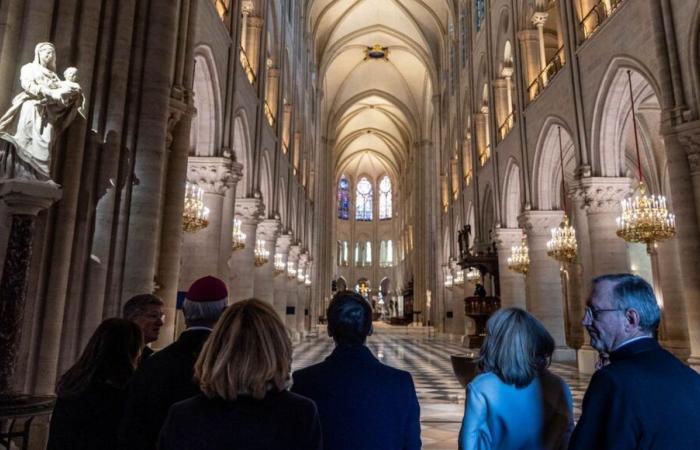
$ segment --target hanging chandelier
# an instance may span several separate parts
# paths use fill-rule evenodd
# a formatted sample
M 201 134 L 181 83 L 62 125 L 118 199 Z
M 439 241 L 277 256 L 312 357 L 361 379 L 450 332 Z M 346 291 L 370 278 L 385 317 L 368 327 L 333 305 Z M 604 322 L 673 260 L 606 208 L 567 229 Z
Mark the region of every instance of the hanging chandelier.
M 577 243 L 575 233 L 575 229 L 570 225 L 568 217 L 566 213 L 567 208 L 566 203 L 566 187 L 564 174 L 563 155 L 563 151 L 561 137 L 561 128 L 559 125 L 558 130 L 558 135 L 560 159 L 560 165 L 562 176 L 563 191 L 562 198 L 562 204 L 564 212 L 563 220 L 558 228 L 551 228 L 551 238 L 547 243 L 547 255 L 563 263 L 569 263 L 575 261 L 577 254 Z
M 183 231 L 190 233 L 195 233 L 207 227 L 208 225 L 209 208 L 205 207 L 203 199 L 204 192 L 202 188 L 192 183 L 186 182 L 186 189 L 184 202 L 183 219 Z
M 452 274 L 450 273 L 446 273 L 445 278 L 444 284 L 446 288 L 452 288 L 454 285 L 454 278 Z
M 296 266 L 294 261 L 288 261 L 287 264 L 287 276 L 290 280 L 295 278 L 297 273 Z
M 628 242 L 645 243 L 649 251 L 654 242 L 674 237 L 676 233 L 675 215 L 668 211 L 666 199 L 663 195 L 647 195 L 647 187 L 643 178 L 638 138 L 636 117 L 634 109 L 634 99 L 632 89 L 631 71 L 627 70 L 631 105 L 638 170 L 639 184 L 636 195 L 631 198 L 623 199 L 621 203 L 622 211 L 621 216 L 617 218 L 617 235 Z
M 257 239 L 255 249 L 254 251 L 255 259 L 254 263 L 255 267 L 260 267 L 266 264 L 269 260 L 270 252 L 265 248 L 264 241 L 260 239 Z
M 304 268 L 300 267 L 297 271 L 297 280 L 299 283 L 303 283 L 305 279 L 305 273 Z
M 507 265 L 510 270 L 526 275 L 529 269 L 530 260 L 529 257 L 529 249 L 527 245 L 527 241 L 525 236 L 523 236 L 520 245 L 511 246 L 511 256 L 508 257 L 507 261 Z
M 312 283 L 311 282 L 310 273 L 307 272 L 305 276 L 304 282 L 305 286 L 311 286 Z
M 481 281 L 481 273 L 479 269 L 475 267 L 470 267 L 467 271 L 466 277 L 469 282 L 473 284 L 475 284 L 480 281 Z
M 277 275 L 284 273 L 286 270 L 287 265 L 284 261 L 284 255 L 277 252 L 274 256 L 274 274 Z
M 241 221 L 238 219 L 233 219 L 232 242 L 232 251 L 236 251 L 245 248 L 245 242 L 247 235 L 241 231 Z
M 453 282 L 454 286 L 463 286 L 465 281 L 464 271 L 461 269 L 457 269 L 459 270 L 456 270 L 454 275 L 453 278 Z

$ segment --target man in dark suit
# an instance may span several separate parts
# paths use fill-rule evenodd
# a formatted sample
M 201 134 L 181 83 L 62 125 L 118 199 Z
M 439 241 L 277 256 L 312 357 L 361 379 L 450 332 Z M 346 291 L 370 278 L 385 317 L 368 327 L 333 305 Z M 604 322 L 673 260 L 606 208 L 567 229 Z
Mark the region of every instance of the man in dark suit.
M 119 437 L 119 448 L 123 450 L 155 450 L 159 433 L 170 407 L 175 403 L 201 393 L 194 377 L 194 365 L 205 342 L 209 336 L 213 327 L 227 305 L 227 287 L 221 280 L 208 276 L 195 281 L 187 292 L 183 306 L 186 328 L 177 341 L 145 360 L 136 372 L 132 380 Z
M 700 437 L 700 376 L 659 345 L 654 337 L 660 320 L 660 311 L 651 286 L 639 276 L 625 274 L 601 276 L 593 280 L 593 288 L 587 303 L 586 313 L 582 323 L 590 334 L 592 346 L 601 353 L 608 354 L 610 363 L 594 373 L 583 401 L 582 414 L 570 441 L 569 450 L 608 450 L 649 449 L 660 450 L 697 448 Z
M 412 378 L 409 373 L 385 365 L 376 359 L 364 344 L 367 336 L 372 333 L 371 307 L 363 297 L 351 291 L 340 291 L 332 300 L 327 313 L 329 335 L 334 339 L 336 346 L 333 352 L 321 363 L 296 371 L 293 375 L 292 391 L 316 401 L 320 417 L 325 450 L 412 450 L 421 448 L 419 414 L 419 406 Z
M 151 294 L 141 294 L 132 297 L 124 304 L 122 314 L 124 319 L 128 320 L 137 324 L 143 333 L 145 346 L 142 351 L 139 365 L 146 359 L 155 352 L 147 345 L 158 340 L 160 330 L 164 323 L 162 309 L 164 305 L 163 301 L 158 296 Z

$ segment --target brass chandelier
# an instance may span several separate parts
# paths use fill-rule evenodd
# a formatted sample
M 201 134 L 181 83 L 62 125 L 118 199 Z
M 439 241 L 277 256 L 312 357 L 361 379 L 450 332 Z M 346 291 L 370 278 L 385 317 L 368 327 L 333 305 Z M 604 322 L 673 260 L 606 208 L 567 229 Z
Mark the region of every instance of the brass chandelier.
M 467 276 L 466 274 L 467 279 L 470 283 L 475 284 L 480 281 L 481 281 L 481 273 L 479 269 L 475 267 L 470 267 L 467 271 Z
M 254 263 L 255 267 L 260 267 L 266 264 L 269 260 L 270 253 L 269 250 L 265 249 L 264 241 L 260 239 L 256 239 L 256 245 L 254 251 L 255 258 Z
M 284 261 L 284 255 L 277 252 L 274 256 L 274 272 L 275 276 L 284 273 L 286 270 L 287 265 Z
M 526 237 L 523 236 L 520 244 L 511 247 L 511 256 L 508 257 L 507 261 L 507 265 L 510 270 L 526 275 L 529 269 L 530 260 L 529 257 L 529 250 Z
M 297 273 L 295 261 L 288 261 L 287 264 L 287 278 L 291 280 L 295 278 Z
M 456 270 L 454 275 L 453 278 L 453 285 L 456 286 L 463 286 L 465 281 L 464 271 L 461 269 L 457 269 L 459 270 Z
M 241 231 L 241 221 L 238 219 L 233 219 L 232 242 L 232 251 L 236 251 L 245 248 L 245 242 L 247 235 Z
M 632 88 L 631 71 L 627 70 L 632 112 L 632 116 L 637 160 L 639 183 L 637 194 L 631 198 L 623 199 L 621 203 L 622 211 L 621 216 L 617 218 L 617 235 L 628 242 L 648 244 L 646 249 L 650 250 L 654 242 L 674 237 L 676 233 L 675 215 L 669 212 L 667 207 L 666 198 L 661 195 L 647 195 L 647 187 L 643 178 L 638 138 L 637 126 Z
M 562 263 L 569 263 L 575 261 L 577 254 L 577 243 L 575 233 L 575 229 L 570 225 L 568 217 L 566 213 L 566 186 L 564 173 L 563 156 L 563 151 L 561 137 L 561 128 L 559 125 L 558 130 L 558 135 L 560 159 L 560 165 L 562 176 L 563 191 L 562 200 L 562 204 L 564 212 L 563 220 L 559 226 L 551 229 L 551 238 L 547 243 L 547 255 Z
M 203 199 L 204 192 L 202 188 L 192 183 L 186 182 L 186 189 L 184 201 L 183 220 L 183 230 L 188 233 L 195 233 L 207 227 L 208 225 L 209 208 L 205 207 Z

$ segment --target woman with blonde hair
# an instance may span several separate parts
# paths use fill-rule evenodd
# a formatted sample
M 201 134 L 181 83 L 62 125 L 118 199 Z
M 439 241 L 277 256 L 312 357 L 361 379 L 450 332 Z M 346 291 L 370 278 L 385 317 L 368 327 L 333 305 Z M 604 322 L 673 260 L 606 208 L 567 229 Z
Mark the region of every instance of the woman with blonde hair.
M 250 299 L 230 305 L 220 319 L 204 346 L 195 366 L 195 375 L 203 394 L 176 404 L 171 408 L 160 435 L 158 450 L 190 450 L 195 449 L 220 450 L 313 450 L 322 448 L 321 441 L 320 423 L 315 404 L 309 399 L 289 392 L 292 351 L 291 341 L 283 324 L 272 306 L 257 299 Z
M 565 381 L 547 370 L 555 345 L 553 338 L 540 322 L 524 310 L 516 308 L 508 308 L 497 311 L 487 322 L 487 333 L 479 359 L 480 374 L 468 386 L 464 417 L 459 437 L 460 449 L 467 450 L 500 449 L 505 450 L 537 450 L 566 449 L 573 427 L 573 412 L 571 392 Z

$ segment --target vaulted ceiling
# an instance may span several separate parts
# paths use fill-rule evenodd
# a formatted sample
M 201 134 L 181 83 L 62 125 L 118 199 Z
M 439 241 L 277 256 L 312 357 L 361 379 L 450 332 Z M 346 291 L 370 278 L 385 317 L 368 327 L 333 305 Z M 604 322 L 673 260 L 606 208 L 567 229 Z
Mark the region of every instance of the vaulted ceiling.
M 407 165 L 409 147 L 425 128 L 438 78 L 438 68 L 451 12 L 448 0 L 312 0 L 309 4 L 308 17 L 315 44 L 316 58 L 319 64 L 319 77 L 324 91 L 323 116 L 326 120 L 325 128 L 329 138 L 335 139 L 335 169 L 338 176 L 343 172 L 354 174 L 363 172 L 373 175 L 388 171 L 396 180 Z M 377 44 L 388 49 L 385 58 L 367 58 L 367 49 Z

